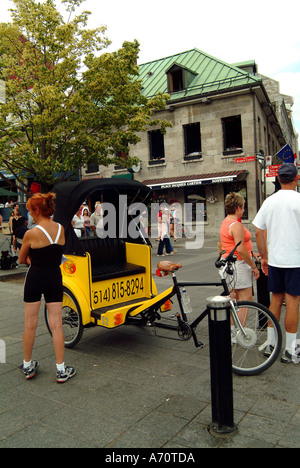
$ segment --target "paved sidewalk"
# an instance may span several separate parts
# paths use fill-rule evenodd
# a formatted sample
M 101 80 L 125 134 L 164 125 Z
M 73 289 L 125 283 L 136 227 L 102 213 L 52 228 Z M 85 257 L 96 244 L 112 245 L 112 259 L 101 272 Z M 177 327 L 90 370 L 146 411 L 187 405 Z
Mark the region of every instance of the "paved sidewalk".
M 22 361 L 22 338 L 24 322 L 22 297 L 24 289 L 17 278 L 14 282 L 0 282 L 0 338 L 6 344 L 6 363 L 0 364 L 0 448 L 55 447 L 81 447 L 114 449 L 129 448 L 163 448 L 172 452 L 186 449 L 203 448 L 247 448 L 300 447 L 300 366 L 282 364 L 278 361 L 267 371 L 259 376 L 249 377 L 233 376 L 235 421 L 238 425 L 238 434 L 229 438 L 216 438 L 207 431 L 211 420 L 209 347 L 197 351 L 192 341 L 182 342 L 175 339 L 174 332 L 159 330 L 160 337 L 152 335 L 153 329 L 126 326 L 110 331 L 99 327 L 86 330 L 80 343 L 71 350 L 66 350 L 66 363 L 75 366 L 78 373 L 76 377 L 62 386 L 55 383 L 55 360 L 51 339 L 47 331 L 41 309 L 33 358 L 40 361 L 40 371 L 34 380 L 26 382 L 18 368 Z M 202 266 L 197 279 L 206 281 L 210 275 L 216 276 L 213 266 L 216 248 L 216 239 L 208 239 L 200 251 L 185 251 L 181 244 L 175 258 L 185 265 L 181 278 L 193 275 L 196 267 Z M 196 302 L 205 305 L 205 299 L 217 291 L 207 290 L 197 294 Z M 203 321 L 199 338 L 208 345 L 207 321 Z M 166 288 L 170 279 L 166 278 L 157 281 L 158 289 Z M 25 267 L 9 274 L 24 275 Z M 156 261 L 154 248 L 153 257 L 155 267 Z

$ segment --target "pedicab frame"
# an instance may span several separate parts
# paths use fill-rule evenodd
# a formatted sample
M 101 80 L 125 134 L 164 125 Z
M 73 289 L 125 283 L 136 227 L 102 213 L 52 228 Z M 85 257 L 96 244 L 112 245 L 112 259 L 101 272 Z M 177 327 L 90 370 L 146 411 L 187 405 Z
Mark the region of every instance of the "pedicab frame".
M 63 308 L 70 311 L 63 317 L 65 325 L 75 324 L 78 315 L 78 335 L 70 341 L 66 340 L 66 347 L 72 347 L 80 341 L 84 327 L 99 325 L 106 328 L 113 328 L 124 324 L 128 315 L 135 316 L 134 310 L 157 296 L 157 289 L 152 277 L 152 265 L 151 244 L 141 225 L 135 221 L 140 206 L 142 211 L 150 200 L 151 192 L 149 188 L 139 182 L 128 179 L 102 179 L 92 179 L 80 182 L 66 182 L 56 185 L 53 190 L 56 195 L 56 206 L 54 220 L 64 225 L 66 240 L 64 255 L 67 259 L 61 266 L 64 287 Z M 93 208 L 96 201 L 103 201 L 106 207 L 111 208 L 112 214 L 109 236 L 102 238 L 95 237 L 83 238 L 78 238 L 72 226 L 72 220 L 79 207 L 88 197 Z M 127 207 L 134 207 L 134 213 L 130 215 Z M 46 320 L 49 327 L 46 310 Z

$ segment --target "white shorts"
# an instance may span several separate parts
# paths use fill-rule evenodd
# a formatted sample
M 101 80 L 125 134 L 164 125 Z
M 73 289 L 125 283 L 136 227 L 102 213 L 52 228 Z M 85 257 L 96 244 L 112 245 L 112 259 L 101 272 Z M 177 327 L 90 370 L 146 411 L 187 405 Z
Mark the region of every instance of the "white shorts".
M 234 275 L 235 279 L 234 289 L 243 289 L 252 287 L 252 278 L 253 278 L 251 266 L 246 263 L 245 261 L 241 260 L 237 260 L 234 265 L 235 271 Z

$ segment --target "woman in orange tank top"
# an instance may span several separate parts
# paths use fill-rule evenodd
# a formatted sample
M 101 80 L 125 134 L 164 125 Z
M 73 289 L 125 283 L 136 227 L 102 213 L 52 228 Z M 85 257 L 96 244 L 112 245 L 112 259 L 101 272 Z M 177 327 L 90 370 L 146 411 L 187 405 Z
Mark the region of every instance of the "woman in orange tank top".
M 253 246 L 251 240 L 251 234 L 239 221 L 243 214 L 245 201 L 241 195 L 236 193 L 231 193 L 225 197 L 225 207 L 227 216 L 222 223 L 220 230 L 220 237 L 222 248 L 225 252 L 224 257 L 226 257 L 241 240 L 241 243 L 236 252 L 237 260 L 235 265 L 236 271 L 236 283 L 234 287 L 235 296 L 237 300 L 252 300 L 252 276 L 257 280 L 260 274 L 252 258 L 252 254 Z

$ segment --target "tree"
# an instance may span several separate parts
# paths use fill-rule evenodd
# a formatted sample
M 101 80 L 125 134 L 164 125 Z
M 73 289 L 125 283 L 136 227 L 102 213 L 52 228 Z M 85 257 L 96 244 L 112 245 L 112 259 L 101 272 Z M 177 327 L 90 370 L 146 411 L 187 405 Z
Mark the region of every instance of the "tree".
M 106 28 L 102 26 L 92 30 L 87 27 L 90 12 L 84 11 L 75 16 L 75 9 L 85 0 L 62 0 L 69 17 L 66 21 L 56 8 L 54 0 L 45 0 L 43 4 L 35 0 L 13 0 L 15 8 L 11 10 L 12 22 L 0 24 L 0 77 L 6 84 L 6 101 L 0 105 L 0 165 L 15 176 L 19 189 L 24 183 L 25 191 L 29 191 L 28 177 L 40 183 L 45 190 L 50 189 L 57 180 L 67 180 L 84 164 L 94 162 L 100 165 L 121 164 L 125 167 L 130 167 L 137 161 L 129 156 L 129 148 L 140 140 L 138 133 L 145 131 L 149 125 L 159 125 L 163 132 L 170 123 L 155 119 L 153 112 L 164 108 L 168 96 L 160 94 L 148 100 L 143 96 L 137 63 L 139 42 L 125 42 L 120 50 L 112 53 L 102 52 L 110 44 L 105 34 Z

